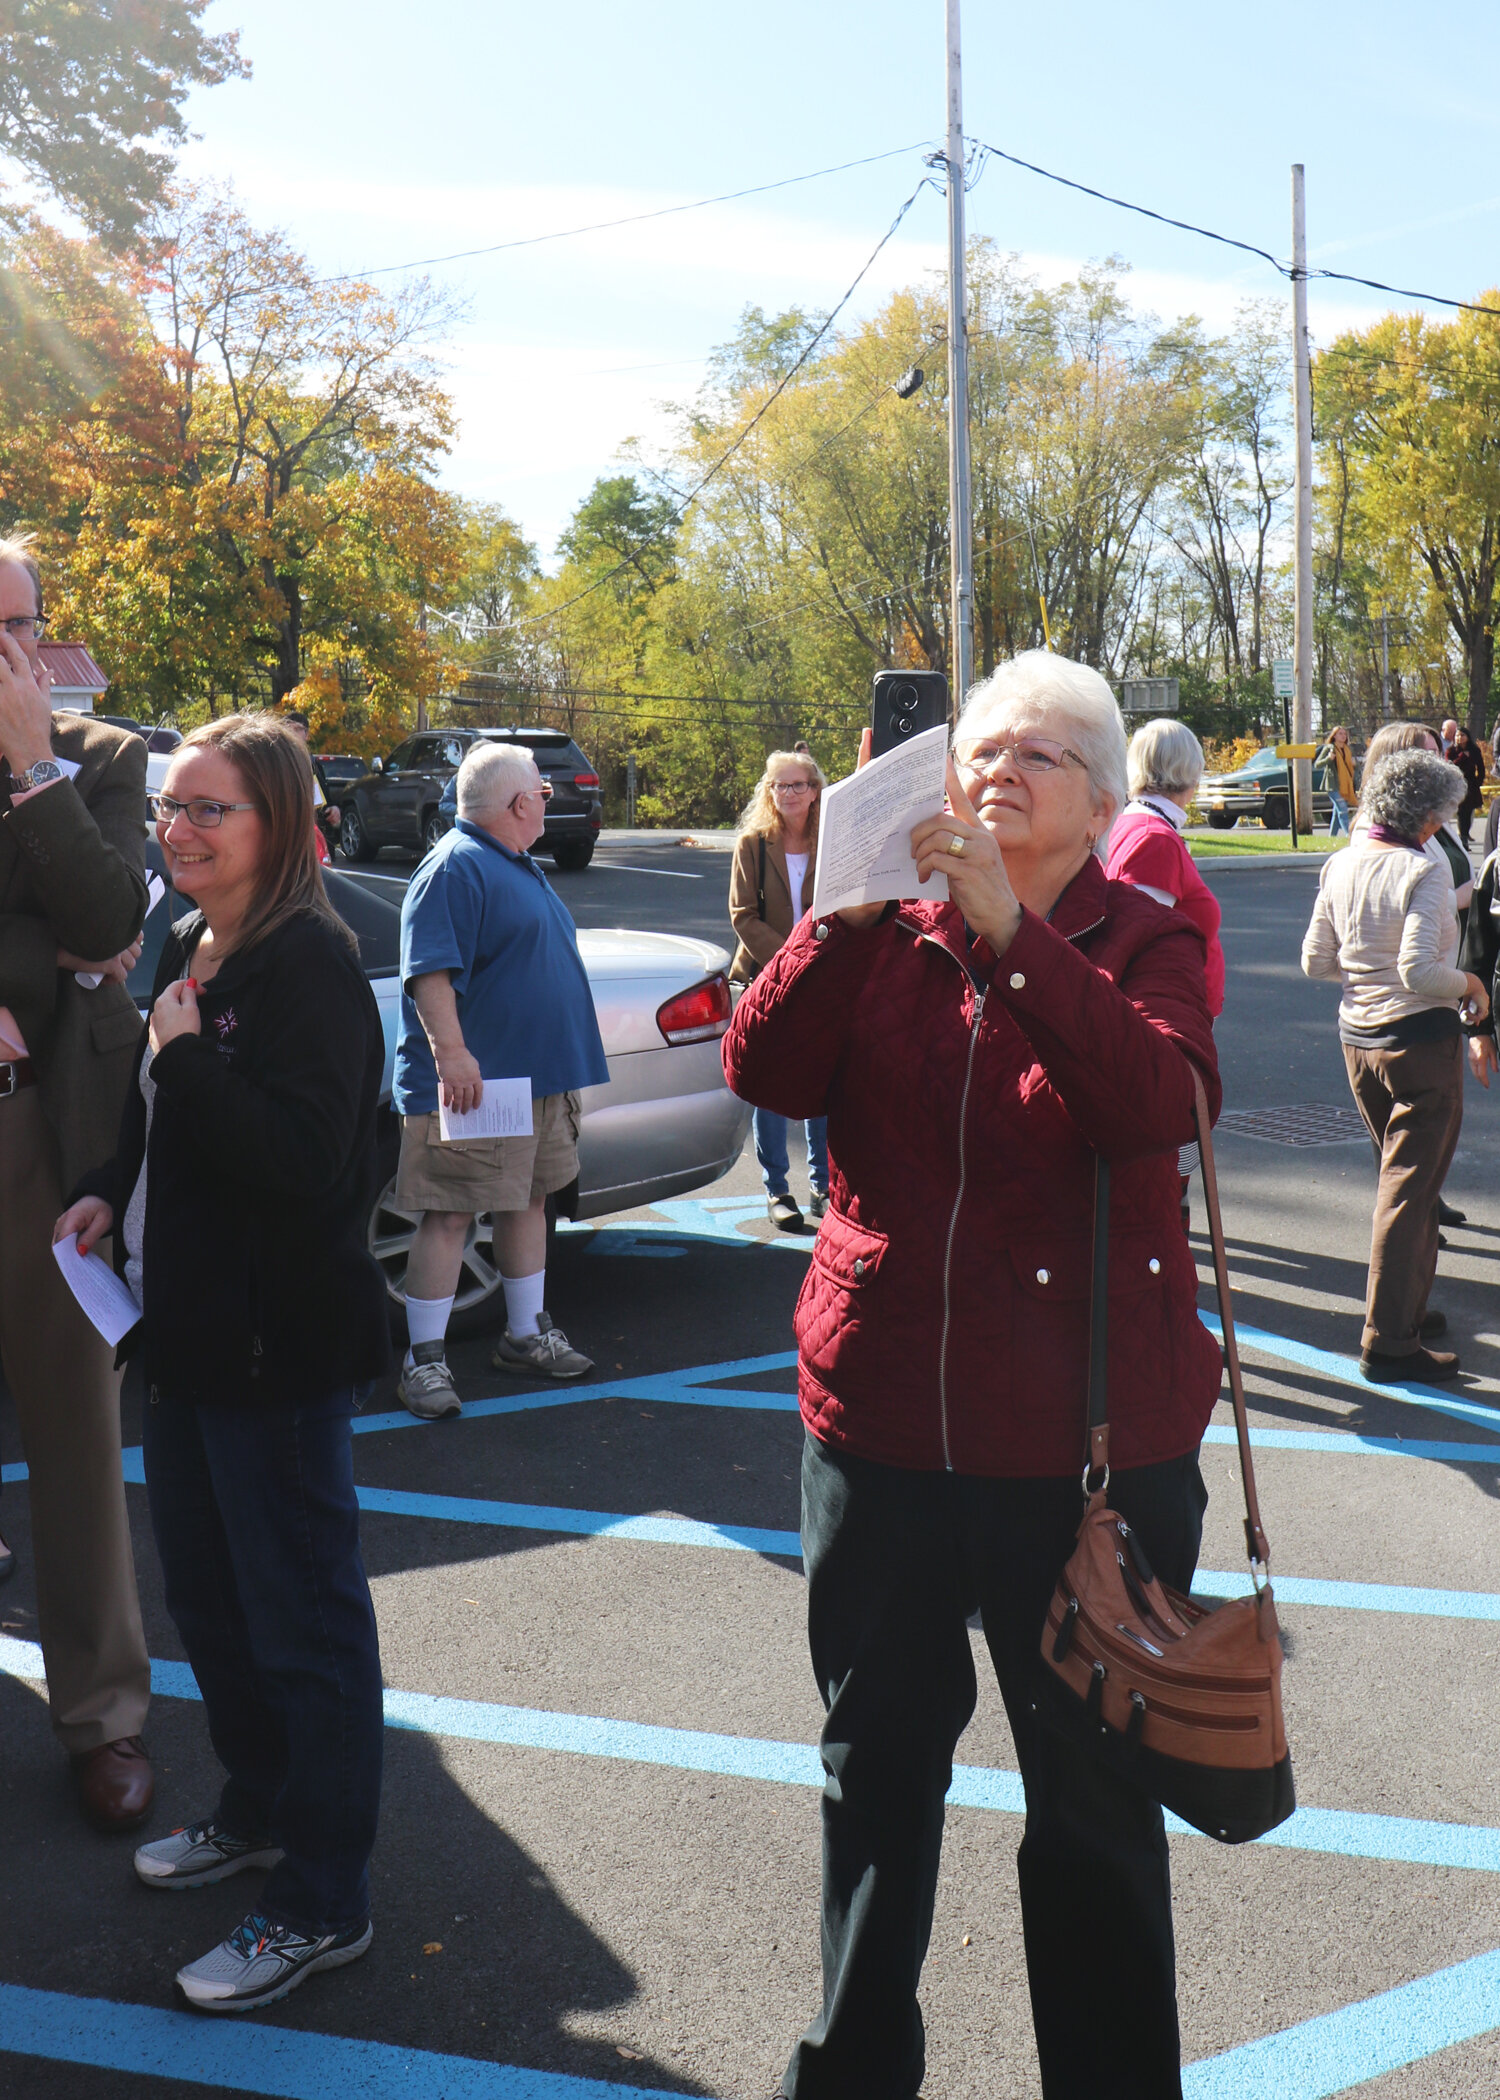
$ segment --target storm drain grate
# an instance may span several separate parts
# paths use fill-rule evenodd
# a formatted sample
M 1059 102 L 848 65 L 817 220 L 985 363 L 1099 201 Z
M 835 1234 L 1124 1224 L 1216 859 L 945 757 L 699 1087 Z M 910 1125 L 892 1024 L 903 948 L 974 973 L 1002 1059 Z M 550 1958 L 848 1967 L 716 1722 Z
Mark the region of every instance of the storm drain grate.
M 1252 1110 L 1231 1110 L 1222 1114 L 1216 1127 L 1221 1132 L 1297 1147 L 1313 1147 L 1370 1141 L 1359 1112 L 1347 1105 L 1299 1104 Z

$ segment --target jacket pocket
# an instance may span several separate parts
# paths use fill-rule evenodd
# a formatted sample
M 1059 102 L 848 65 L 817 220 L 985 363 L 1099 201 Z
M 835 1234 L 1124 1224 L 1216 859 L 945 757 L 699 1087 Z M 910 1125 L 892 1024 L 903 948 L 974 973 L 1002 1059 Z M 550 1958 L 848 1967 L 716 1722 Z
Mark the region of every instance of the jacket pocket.
M 90 1021 L 90 1033 L 92 1046 L 95 1052 L 104 1055 L 133 1049 L 144 1026 L 143 1018 L 133 1006 L 93 1017 Z
M 802 1361 L 827 1389 L 845 1393 L 878 1391 L 882 1361 L 893 1345 L 884 1328 L 879 1277 L 890 1261 L 887 1236 L 858 1226 L 837 1212 L 829 1211 L 821 1224 L 797 1306 L 794 1322 Z
M 830 1281 L 841 1288 L 855 1289 L 875 1280 L 889 1255 L 889 1243 L 886 1235 L 859 1226 L 831 1209 L 824 1217 L 813 1248 L 813 1262 Z

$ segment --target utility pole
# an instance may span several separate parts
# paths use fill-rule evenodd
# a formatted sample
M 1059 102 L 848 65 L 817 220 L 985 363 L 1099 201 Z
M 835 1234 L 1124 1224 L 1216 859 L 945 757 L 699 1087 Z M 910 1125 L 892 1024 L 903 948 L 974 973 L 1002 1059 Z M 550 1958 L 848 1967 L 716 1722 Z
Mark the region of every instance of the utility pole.
M 1292 258 L 1293 298 L 1294 403 L 1296 447 L 1294 605 L 1294 689 L 1291 742 L 1304 743 L 1311 741 L 1314 606 L 1312 552 L 1312 411 L 1307 306 L 1307 273 L 1304 166 L 1296 163 L 1291 168 L 1293 236 Z M 1290 760 L 1295 828 L 1313 835 L 1311 763 L 1304 759 Z
M 948 309 L 949 451 L 951 606 L 950 610 L 952 703 L 955 721 L 973 681 L 973 606 L 971 480 L 970 470 L 965 225 L 965 151 L 962 111 L 960 0 L 946 0 L 947 180 L 949 256 Z
M 428 724 L 425 698 L 419 693 L 416 706 L 416 727 L 419 732 L 427 730 Z M 425 598 L 421 601 L 419 620 L 419 631 L 425 647 L 427 635 L 427 606 Z
M 1389 650 L 1388 611 L 1382 606 L 1381 617 L 1381 714 L 1383 722 L 1389 719 L 1391 711 L 1389 693 Z

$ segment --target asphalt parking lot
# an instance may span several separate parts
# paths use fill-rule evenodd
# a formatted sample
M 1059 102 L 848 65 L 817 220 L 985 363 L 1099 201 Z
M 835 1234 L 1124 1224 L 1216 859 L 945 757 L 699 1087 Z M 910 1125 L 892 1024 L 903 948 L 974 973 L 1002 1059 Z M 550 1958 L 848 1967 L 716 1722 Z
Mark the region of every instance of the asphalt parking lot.
M 77 1821 L 38 1691 L 24 1488 L 6 1488 L 0 1522 L 22 1563 L 0 1606 L 0 2096 L 69 2100 L 248 2092 L 317 2100 L 607 2100 L 611 2089 L 766 2100 L 817 1996 L 817 1699 L 803 1643 L 790 1317 L 811 1242 L 770 1232 L 752 1159 L 698 1196 L 558 1235 L 549 1308 L 599 1368 L 582 1391 L 536 1391 L 494 1374 L 483 1342 L 453 1346 L 464 1419 L 420 1426 L 377 1394 L 355 1446 L 388 1692 L 387 1776 L 370 1955 L 258 2017 L 215 2023 L 171 2010 L 171 1971 L 238 1922 L 255 1878 L 168 1897 L 133 1882 L 129 1840 L 101 1841 Z M 1225 907 L 1230 1000 L 1219 1032 L 1228 1110 L 1251 1115 L 1313 1104 L 1312 1145 L 1226 1128 L 1219 1153 L 1264 1509 L 1289 1652 L 1285 1684 L 1301 1809 L 1270 1842 L 1231 1851 L 1190 1834 L 1173 1838 L 1186 2089 L 1192 2100 L 1304 2100 L 1346 2091 L 1419 2100 L 1500 2093 L 1500 1809 L 1493 1775 L 1500 1637 L 1500 1103 L 1474 1089 L 1448 1193 L 1470 1216 L 1441 1260 L 1439 1297 L 1472 1375 L 1447 1394 L 1364 1388 L 1354 1372 L 1374 1171 L 1366 1142 L 1349 1132 L 1332 988 L 1305 984 L 1295 961 L 1315 882 L 1311 869 L 1237 866 L 1210 875 Z M 1004 1714 L 981 1655 L 979 1710 L 961 1746 L 925 1989 L 931 2100 L 1035 2100 L 1036 2082 L 1014 1880 L 1017 1790 Z M 728 854 L 617 839 L 557 887 L 581 924 L 646 926 L 723 938 Z M 141 1488 L 128 1489 L 158 1694 L 151 1720 L 161 1831 L 212 1805 L 216 1770 L 160 1591 Z M 1211 1495 L 1201 1586 L 1247 1588 L 1228 1408 L 1220 1406 L 1203 1455 Z M 9 1401 L 0 1408 L 0 1448 L 19 1455 Z M 126 1445 L 139 1444 L 138 1397 L 126 1388 Z

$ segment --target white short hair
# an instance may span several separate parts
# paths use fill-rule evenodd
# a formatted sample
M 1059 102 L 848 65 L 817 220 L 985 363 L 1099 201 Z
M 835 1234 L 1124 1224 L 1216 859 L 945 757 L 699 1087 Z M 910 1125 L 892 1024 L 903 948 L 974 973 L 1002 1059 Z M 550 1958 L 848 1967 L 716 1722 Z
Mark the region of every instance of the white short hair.
M 1097 800 L 1107 805 L 1107 817 L 1095 842 L 1095 852 L 1103 856 L 1110 827 L 1128 800 L 1125 729 L 1118 705 L 1107 681 L 1093 668 L 1044 650 L 1030 650 L 999 666 L 990 677 L 971 689 L 955 732 L 955 740 L 972 736 L 1001 722 L 1010 729 L 1027 728 L 1068 743 L 1082 757 Z
M 1133 797 L 1153 792 L 1170 795 L 1196 788 L 1205 769 L 1205 753 L 1195 734 L 1181 721 L 1171 718 L 1154 718 L 1135 731 L 1130 740 L 1128 752 L 1128 786 Z
M 456 788 L 458 815 L 472 821 L 504 808 L 515 796 L 534 785 L 535 759 L 528 746 L 479 739 L 471 745 L 458 770 Z

